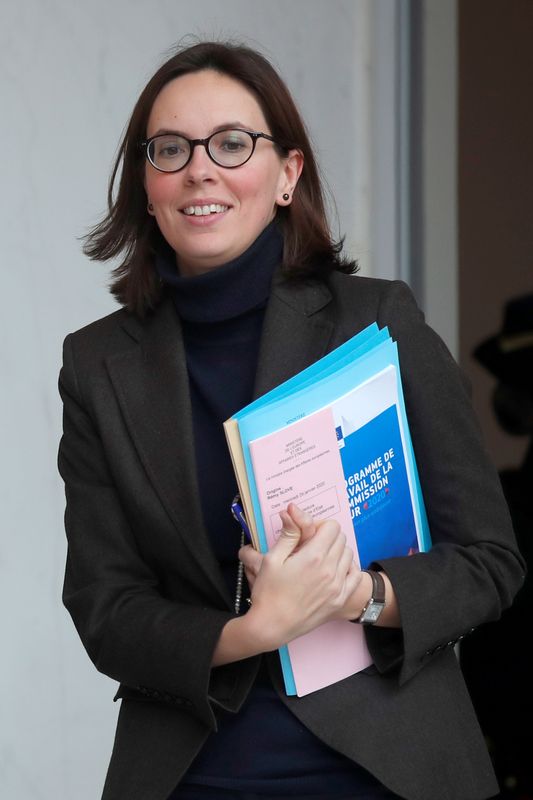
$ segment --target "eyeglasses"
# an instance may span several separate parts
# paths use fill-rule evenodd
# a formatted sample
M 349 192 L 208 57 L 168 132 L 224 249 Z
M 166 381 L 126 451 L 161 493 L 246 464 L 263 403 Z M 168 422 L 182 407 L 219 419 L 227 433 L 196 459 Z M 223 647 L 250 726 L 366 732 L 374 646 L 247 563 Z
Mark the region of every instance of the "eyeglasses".
M 197 145 L 204 146 L 208 155 L 213 162 L 219 166 L 230 169 L 242 166 L 253 156 L 258 138 L 262 138 L 275 143 L 273 137 L 265 133 L 248 131 L 239 129 L 226 129 L 214 133 L 204 139 L 190 139 L 177 134 L 160 134 L 140 143 L 141 148 L 145 149 L 146 156 L 151 164 L 158 170 L 164 172 L 177 172 L 184 168 L 189 162 Z

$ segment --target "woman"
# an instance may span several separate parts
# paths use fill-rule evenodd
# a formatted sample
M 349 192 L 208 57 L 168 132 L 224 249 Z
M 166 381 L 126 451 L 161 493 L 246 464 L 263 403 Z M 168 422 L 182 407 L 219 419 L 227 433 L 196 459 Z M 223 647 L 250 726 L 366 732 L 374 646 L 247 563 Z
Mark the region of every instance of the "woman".
M 121 711 L 103 799 L 286 797 L 485 799 L 497 791 L 490 762 L 458 668 L 453 645 L 478 624 L 499 616 L 523 581 L 523 571 L 496 473 L 487 460 L 462 380 L 444 345 L 426 325 L 405 284 L 358 278 L 330 239 L 313 151 L 289 92 L 268 61 L 245 47 L 206 42 L 180 51 L 158 70 L 139 98 L 123 141 L 111 183 L 109 215 L 90 235 L 85 252 L 101 260 L 123 253 L 112 290 L 125 308 L 66 338 L 60 387 L 64 403 L 64 432 L 58 458 L 67 493 L 66 525 L 69 547 L 63 598 L 95 667 L 120 682 Z M 221 425 L 234 411 L 316 360 L 373 321 L 387 326 L 398 343 L 407 409 L 434 545 L 429 553 L 382 561 L 376 568 L 386 584 L 385 609 L 375 624 L 364 628 L 374 664 L 362 673 L 299 699 L 284 695 L 276 648 L 329 619 L 358 620 L 372 593 L 371 576 L 355 568 L 343 533 L 331 522 L 316 523 L 293 505 L 283 514 L 284 534 L 267 557 L 239 545 L 239 533 L 228 509 L 236 489 Z M 233 609 L 240 557 L 249 580 L 252 604 L 245 614 Z M 122 164 L 116 197 L 112 189 Z

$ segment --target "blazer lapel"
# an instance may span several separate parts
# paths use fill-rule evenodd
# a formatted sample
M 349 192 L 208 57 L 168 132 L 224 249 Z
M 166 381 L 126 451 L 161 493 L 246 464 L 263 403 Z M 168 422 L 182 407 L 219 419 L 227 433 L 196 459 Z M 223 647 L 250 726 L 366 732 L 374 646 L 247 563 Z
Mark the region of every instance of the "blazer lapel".
M 203 519 L 197 482 L 191 406 L 184 348 L 181 327 L 171 301 L 166 299 L 155 313 L 142 322 L 134 317 L 126 317 L 123 326 L 131 338 L 129 347 L 108 357 L 107 368 L 133 442 L 148 476 L 181 537 L 183 544 L 195 561 L 202 576 L 228 605 L 231 601 L 221 571 L 212 550 Z M 254 391 L 254 396 L 258 397 L 320 358 L 327 350 L 335 326 L 329 318 L 330 291 L 322 284 L 292 285 L 277 276 L 273 283 L 264 323 Z
M 330 317 L 330 309 L 331 293 L 325 285 L 319 283 L 297 284 L 288 283 L 278 273 L 274 279 L 271 295 L 265 317 L 254 390 L 254 398 L 260 396 L 294 375 L 320 358 L 327 352 L 334 328 L 334 324 Z
M 181 327 L 171 301 L 167 300 L 162 303 L 154 314 L 141 323 L 135 318 L 126 318 L 124 326 L 137 344 L 107 358 L 107 367 L 134 445 L 151 481 L 182 539 L 184 545 L 190 552 L 200 571 L 226 603 L 231 602 L 221 571 L 212 550 L 202 516 L 197 480 L 189 386 Z

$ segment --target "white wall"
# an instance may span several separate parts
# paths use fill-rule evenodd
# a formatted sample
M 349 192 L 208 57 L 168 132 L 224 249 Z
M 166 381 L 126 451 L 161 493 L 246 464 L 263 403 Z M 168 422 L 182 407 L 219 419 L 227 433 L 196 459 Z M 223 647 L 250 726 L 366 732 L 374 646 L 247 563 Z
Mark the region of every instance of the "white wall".
M 341 230 L 347 234 L 348 249 L 369 273 L 372 249 L 368 234 L 369 182 L 367 147 L 372 134 L 369 125 L 369 0 L 270 0 L 266 2 L 202 0 L 193 4 L 171 0 L 3 0 L 0 33 L 0 71 L 2 114 L 0 129 L 0 198 L 1 210 L 0 263 L 4 301 L 0 317 L 1 419 L 0 502 L 0 604 L 3 634 L 0 667 L 0 796 L 12 800 L 94 800 L 99 796 L 112 743 L 117 707 L 111 703 L 116 684 L 95 672 L 60 601 L 65 552 L 63 525 L 63 490 L 55 466 L 62 414 L 56 387 L 62 339 L 70 331 L 116 308 L 106 290 L 108 267 L 89 263 L 81 253 L 79 238 L 104 210 L 107 180 L 116 145 L 138 93 L 173 43 L 189 32 L 205 36 L 243 35 L 262 47 L 286 77 L 310 126 L 327 179 L 337 200 Z

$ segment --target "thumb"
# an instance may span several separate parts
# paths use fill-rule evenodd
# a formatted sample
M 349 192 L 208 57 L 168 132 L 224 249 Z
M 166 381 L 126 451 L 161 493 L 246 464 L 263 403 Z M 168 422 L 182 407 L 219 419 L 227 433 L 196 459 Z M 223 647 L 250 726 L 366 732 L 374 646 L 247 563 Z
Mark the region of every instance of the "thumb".
M 301 530 L 296 524 L 287 512 L 284 510 L 280 512 L 280 516 L 282 523 L 282 529 L 278 540 L 272 550 L 281 555 L 283 560 L 289 557 L 299 544 L 301 536 Z

